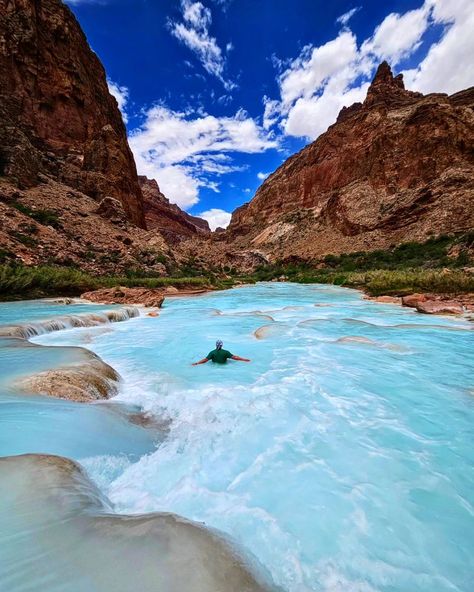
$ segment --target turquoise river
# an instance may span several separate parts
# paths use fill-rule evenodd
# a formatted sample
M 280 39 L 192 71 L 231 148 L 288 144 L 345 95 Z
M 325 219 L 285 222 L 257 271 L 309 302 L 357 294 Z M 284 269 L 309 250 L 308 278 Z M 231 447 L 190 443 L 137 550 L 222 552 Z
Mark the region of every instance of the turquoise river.
M 222 533 L 266 572 L 276 589 L 291 592 L 472 592 L 474 585 L 474 327 L 468 319 L 422 315 L 401 306 L 366 301 L 358 291 L 331 286 L 263 283 L 195 297 L 167 298 L 158 318 L 141 315 L 120 322 L 48 332 L 40 322 L 65 315 L 100 313 L 113 307 L 33 301 L 0 304 L 0 324 L 42 326 L 28 341 L 4 337 L 0 341 L 0 457 L 34 454 L 58 455 L 78 462 L 95 486 L 94 495 L 108 508 L 106 516 L 172 512 Z M 76 540 L 63 534 L 73 526 L 66 510 L 60 521 L 41 505 L 42 488 L 22 483 L 31 457 L 10 458 L 0 492 L 0 591 L 5 592 L 35 591 L 102 592 L 113 582 L 113 563 L 94 559 L 100 546 L 83 524 Z M 110 401 L 80 403 L 24 393 L 14 385 L 19 378 L 73 363 L 82 353 L 77 346 L 91 350 L 121 374 L 118 392 Z M 225 349 L 252 360 L 250 364 L 232 361 L 225 365 L 190 365 L 213 349 L 216 339 L 223 339 Z M 141 582 L 138 566 L 125 590 L 156 590 Z M 10 511 L 21 486 L 22 512 Z M 123 535 L 120 550 L 122 561 L 127 562 L 128 542 Z M 157 591 L 179 590 L 164 581 Z

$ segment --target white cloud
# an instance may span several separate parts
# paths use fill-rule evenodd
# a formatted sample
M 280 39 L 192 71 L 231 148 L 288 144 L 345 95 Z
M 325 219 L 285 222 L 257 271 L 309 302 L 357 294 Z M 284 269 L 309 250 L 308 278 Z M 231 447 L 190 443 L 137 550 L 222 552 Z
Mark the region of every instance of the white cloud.
M 215 177 L 243 169 L 233 162 L 233 155 L 240 153 L 252 154 L 278 147 L 278 142 L 242 110 L 237 111 L 232 117 L 217 117 L 203 113 L 198 114 L 172 111 L 160 104 L 147 111 L 145 123 L 130 134 L 129 142 L 135 157 L 139 173 L 157 179 L 164 194 L 173 202 L 186 209 L 199 202 L 199 187 L 206 187 L 219 192 L 219 187 Z
M 348 24 L 349 20 L 362 8 L 360 6 L 351 9 L 336 19 L 336 22 L 340 24 L 344 27 Z
M 375 28 L 371 36 L 359 43 L 355 35 L 347 25 L 355 9 L 339 17 L 338 22 L 344 26 L 336 37 L 320 46 L 306 46 L 297 58 L 287 63 L 278 60 L 279 74 L 277 78 L 280 94 L 279 100 L 264 96 L 263 128 L 270 129 L 277 125 L 287 135 L 314 139 L 335 121 L 340 109 L 357 101 L 363 101 L 370 81 L 379 63 L 385 59 L 393 66 L 413 55 L 423 42 L 427 31 L 435 25 L 445 25 L 439 41 L 431 45 L 426 56 L 416 68 L 405 72 L 405 81 L 408 88 L 425 92 L 455 92 L 472 85 L 474 81 L 474 60 L 468 58 L 474 54 L 474 13 L 472 0 L 426 0 L 418 9 L 399 14 L 391 13 Z
M 375 30 L 373 36 L 362 44 L 361 51 L 363 55 L 372 55 L 379 60 L 389 60 L 392 65 L 396 65 L 400 60 L 415 52 L 421 43 L 422 37 L 428 27 L 431 6 L 427 2 L 419 9 L 409 11 L 403 14 L 390 13 Z
M 181 0 L 181 5 L 183 22 L 170 21 L 169 26 L 171 33 L 181 42 L 194 52 L 207 72 L 219 79 L 229 92 L 237 86 L 231 81 L 224 78 L 225 60 L 223 52 L 219 46 L 216 39 L 210 35 L 209 28 L 212 22 L 212 17 L 211 10 L 198 1 L 188 0 Z M 225 50 L 229 51 L 232 49 L 232 43 L 228 43 Z
M 124 123 L 128 123 L 128 116 L 125 109 L 128 101 L 129 95 L 129 90 L 126 86 L 121 86 L 109 79 L 107 80 L 109 91 L 116 99 L 124 121 Z
M 270 173 L 260 172 L 258 172 L 257 175 L 258 179 L 262 181 L 268 177 Z
M 312 96 L 317 88 L 321 88 L 329 78 L 338 74 L 341 70 L 357 58 L 357 48 L 356 39 L 353 33 L 349 31 L 342 31 L 337 38 L 319 47 L 313 48 L 308 46 L 304 48 L 300 56 L 292 62 L 289 68 L 283 72 L 279 79 L 281 98 L 284 107 L 288 106 L 301 97 L 307 98 Z
M 328 85 L 321 96 L 318 96 L 307 99 L 302 98 L 297 101 L 289 112 L 288 116 L 283 122 L 283 127 L 286 134 L 292 136 L 301 137 L 305 136 L 313 140 L 326 130 L 328 126 L 335 121 L 342 107 L 351 105 L 355 102 L 362 102 L 365 98 L 369 83 L 365 83 L 357 87 L 343 90 L 333 89 Z
M 474 84 L 474 34 L 474 8 L 472 0 L 432 0 L 433 10 L 432 14 L 433 22 L 439 25 L 445 25 L 447 28 L 442 38 L 431 46 L 426 57 L 416 68 L 405 72 L 405 81 L 408 87 L 425 93 L 436 92 L 453 93 L 464 89 Z
M 219 227 L 226 228 L 230 222 L 231 218 L 231 213 L 221 209 L 216 208 L 212 208 L 197 215 L 207 221 L 212 231 Z

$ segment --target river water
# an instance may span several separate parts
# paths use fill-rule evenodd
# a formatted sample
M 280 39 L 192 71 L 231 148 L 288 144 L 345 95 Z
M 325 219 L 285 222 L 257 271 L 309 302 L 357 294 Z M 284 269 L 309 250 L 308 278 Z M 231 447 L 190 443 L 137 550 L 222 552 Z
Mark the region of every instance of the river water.
M 140 409 L 168 428 L 159 438 L 101 403 L 86 405 L 13 393 L 9 385 L 14 377 L 60 364 L 75 353 L 74 349 L 4 346 L 0 402 L 0 456 L 29 452 L 57 454 L 79 461 L 117 514 L 140 514 L 157 511 L 174 512 L 228 534 L 270 571 L 275 583 L 288 592 L 328 591 L 387 592 L 471 592 L 474 588 L 474 333 L 468 320 L 421 315 L 409 309 L 365 301 L 357 291 L 330 286 L 264 283 L 194 298 L 169 298 L 157 319 L 145 315 L 105 327 L 90 327 L 47 333 L 31 339 L 34 343 L 51 346 L 82 346 L 94 351 L 124 378 L 115 401 L 128 409 Z M 92 309 L 90 305 L 58 306 L 34 301 L 23 308 L 21 304 L 0 304 L 0 319 L 3 324 Z M 211 365 L 190 366 L 211 351 L 217 338 L 233 353 L 253 359 L 250 364 L 233 361 L 224 366 Z

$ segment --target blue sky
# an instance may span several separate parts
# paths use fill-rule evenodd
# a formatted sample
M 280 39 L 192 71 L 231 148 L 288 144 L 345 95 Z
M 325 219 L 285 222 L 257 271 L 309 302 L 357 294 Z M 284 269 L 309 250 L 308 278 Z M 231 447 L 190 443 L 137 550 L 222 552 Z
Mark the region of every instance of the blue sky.
M 397 73 L 404 72 L 406 87 L 424 92 L 455 92 L 474 84 L 474 0 L 330 0 L 68 0 L 91 44 L 106 68 L 110 87 L 123 112 L 139 173 L 156 178 L 164 194 L 184 209 L 207 218 L 212 226 L 227 225 L 232 210 L 250 199 L 267 174 L 333 124 L 341 107 L 363 99 L 377 64 L 385 58 Z

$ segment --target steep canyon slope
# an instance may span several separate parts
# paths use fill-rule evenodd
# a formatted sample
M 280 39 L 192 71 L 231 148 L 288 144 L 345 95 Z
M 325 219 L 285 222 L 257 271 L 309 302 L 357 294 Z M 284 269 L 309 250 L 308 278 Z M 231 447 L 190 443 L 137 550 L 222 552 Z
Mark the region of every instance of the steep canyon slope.
M 109 91 L 103 66 L 88 44 L 87 40 L 71 10 L 59 0 L 0 0 L 0 261 L 16 260 L 27 264 L 50 263 L 73 265 L 95 272 L 124 270 L 135 268 L 164 272 L 163 257 L 173 257 L 169 246 L 179 239 L 208 230 L 207 223 L 194 220 L 175 206 L 157 206 L 155 196 L 143 195 L 133 156 L 129 147 L 125 127 L 116 101 Z M 159 231 L 166 228 L 172 217 L 174 226 L 165 239 Z
M 308 260 L 330 254 L 388 248 L 393 245 L 412 240 L 425 240 L 433 235 L 466 231 L 474 227 L 474 87 L 450 96 L 443 94 L 425 95 L 405 90 L 402 75 L 394 77 L 388 64 L 384 62 L 380 65 L 363 104 L 357 103 L 341 110 L 336 123 L 315 141 L 290 158 L 263 183 L 252 200 L 235 211 L 225 237 L 219 236 L 217 244 L 225 244 L 224 251 L 256 250 L 273 260 L 294 258 Z

